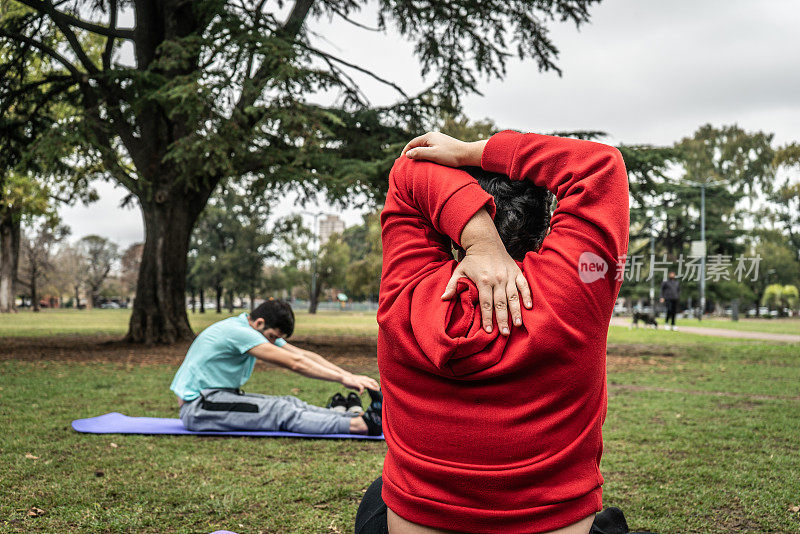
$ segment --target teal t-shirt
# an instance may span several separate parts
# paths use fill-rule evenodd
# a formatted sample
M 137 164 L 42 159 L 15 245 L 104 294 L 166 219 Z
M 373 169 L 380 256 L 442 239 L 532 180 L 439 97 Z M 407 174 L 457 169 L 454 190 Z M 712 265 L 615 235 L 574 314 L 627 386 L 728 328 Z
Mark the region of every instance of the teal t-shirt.
M 170 388 L 176 395 L 185 401 L 190 401 L 199 397 L 201 390 L 208 388 L 239 388 L 246 383 L 252 374 L 256 358 L 247 352 L 253 347 L 268 342 L 267 338 L 249 324 L 247 312 L 238 316 L 225 319 L 213 324 L 202 331 L 192 343 L 182 364 L 175 375 Z M 279 338 L 274 344 L 280 347 L 286 344 L 285 340 Z

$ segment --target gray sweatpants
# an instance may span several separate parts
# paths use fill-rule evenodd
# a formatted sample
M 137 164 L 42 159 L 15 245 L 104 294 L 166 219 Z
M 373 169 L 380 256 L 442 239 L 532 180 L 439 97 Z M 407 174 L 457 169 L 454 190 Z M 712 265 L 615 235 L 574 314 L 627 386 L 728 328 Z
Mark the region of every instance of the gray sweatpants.
M 271 396 L 256 394 L 248 394 L 230 389 L 204 389 L 197 399 L 184 403 L 180 409 L 180 417 L 183 424 L 188 430 L 198 431 L 258 430 L 267 431 L 286 431 L 313 434 L 349 433 L 351 418 L 357 415 L 351 412 L 343 413 L 308 404 L 293 396 Z

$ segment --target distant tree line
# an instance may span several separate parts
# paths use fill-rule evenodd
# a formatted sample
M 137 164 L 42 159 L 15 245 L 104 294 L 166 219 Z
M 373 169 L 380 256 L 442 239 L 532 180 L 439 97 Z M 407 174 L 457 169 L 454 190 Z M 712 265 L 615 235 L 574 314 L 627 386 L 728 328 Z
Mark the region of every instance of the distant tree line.
M 20 238 L 20 252 L 17 276 L 7 311 L 16 311 L 15 301 L 19 298 L 34 311 L 39 311 L 41 305 L 80 308 L 91 308 L 99 306 L 103 300 L 114 299 L 125 304 L 134 292 L 136 278 L 138 274 L 142 244 L 129 245 L 121 254 L 117 244 L 104 237 L 96 235 L 85 236 L 71 244 L 68 240 L 71 231 L 54 217 L 39 217 L 31 219 L 23 228 Z M 54 301 L 47 301 L 44 297 L 50 297 Z

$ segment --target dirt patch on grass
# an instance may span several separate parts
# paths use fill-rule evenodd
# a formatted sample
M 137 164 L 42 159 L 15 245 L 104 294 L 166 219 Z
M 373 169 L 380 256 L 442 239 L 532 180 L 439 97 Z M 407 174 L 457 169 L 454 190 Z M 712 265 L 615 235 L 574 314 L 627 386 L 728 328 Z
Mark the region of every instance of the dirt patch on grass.
M 185 342 L 167 346 L 145 346 L 121 342 L 117 336 L 103 335 L 69 336 L 26 338 L 6 338 L 0 345 L 0 361 L 14 360 L 19 361 L 107 362 L 137 365 L 180 365 L 191 343 Z M 354 369 L 374 368 L 376 364 L 377 340 L 360 336 L 316 336 L 292 338 L 292 343 L 299 347 L 317 352 L 339 365 Z
M 124 343 L 115 335 L 67 336 L 16 338 L 5 338 L 0 346 L 0 360 L 83 362 L 110 362 L 131 365 L 180 365 L 191 343 L 185 342 L 167 346 L 146 346 Z M 377 337 L 338 335 L 334 336 L 297 336 L 290 341 L 297 346 L 319 353 L 333 362 L 353 371 L 375 370 L 377 355 Z M 609 371 L 624 371 L 650 367 L 663 368 L 674 364 L 677 352 L 667 347 L 642 344 L 609 344 L 607 359 Z
M 612 354 L 620 356 L 643 357 L 659 357 L 668 358 L 677 356 L 679 353 L 675 348 L 662 345 L 652 344 L 608 344 L 607 351 L 610 356 Z
M 656 345 L 634 344 L 609 344 L 607 351 L 607 366 L 609 373 L 631 371 L 646 368 L 664 369 L 675 366 L 677 352 L 670 348 Z

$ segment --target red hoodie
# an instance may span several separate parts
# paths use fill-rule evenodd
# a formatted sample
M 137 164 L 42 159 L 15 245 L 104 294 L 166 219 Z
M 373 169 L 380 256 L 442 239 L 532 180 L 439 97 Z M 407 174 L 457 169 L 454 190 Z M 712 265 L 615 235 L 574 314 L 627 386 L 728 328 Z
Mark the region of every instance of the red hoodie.
M 388 448 L 383 471 L 383 499 L 394 512 L 412 522 L 438 528 L 474 532 L 544 532 L 572 524 L 602 508 L 602 478 L 598 467 L 602 450 L 601 428 L 606 412 L 605 356 L 608 326 L 621 283 L 616 273 L 618 260 L 627 253 L 629 219 L 627 177 L 621 154 L 611 146 L 585 141 L 506 131 L 494 135 L 483 149 L 482 168 L 507 175 L 513 180 L 528 179 L 554 193 L 558 201 L 549 232 L 539 252 L 529 252 L 520 266 L 532 290 L 533 309 L 523 311 L 524 327 L 512 327 L 510 338 L 500 336 L 496 323 L 491 334 L 482 329 L 477 289 L 467 278 L 459 281 L 457 297 L 448 302 L 439 299 L 456 265 L 450 253 L 450 240 L 460 244 L 461 231 L 474 214 L 484 207 L 494 216 L 494 201 L 465 171 L 400 157 L 391 171 L 388 197 L 381 217 L 384 260 L 380 292 L 378 358 L 383 394 L 383 426 Z

